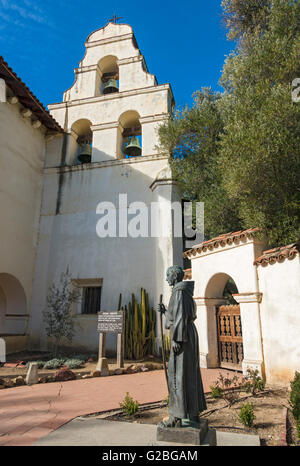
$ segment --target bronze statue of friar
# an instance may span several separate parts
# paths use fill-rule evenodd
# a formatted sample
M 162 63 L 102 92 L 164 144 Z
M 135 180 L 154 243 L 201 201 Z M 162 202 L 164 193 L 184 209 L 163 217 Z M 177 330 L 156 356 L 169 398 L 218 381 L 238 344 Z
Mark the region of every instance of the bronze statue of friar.
M 169 285 L 173 287 L 169 304 L 167 309 L 162 303 L 157 306 L 157 311 L 165 314 L 165 325 L 166 329 L 170 329 L 171 341 L 171 348 L 168 366 L 169 406 L 169 418 L 160 424 L 161 427 L 183 427 L 183 420 L 187 420 L 190 425 L 194 425 L 200 423 L 199 413 L 207 409 L 200 369 L 199 360 L 199 349 L 198 334 L 194 322 L 196 318 L 196 304 L 193 298 L 194 286 L 194 281 L 183 281 L 184 276 L 184 272 L 182 268 L 178 266 L 172 266 L 167 271 L 167 280 Z

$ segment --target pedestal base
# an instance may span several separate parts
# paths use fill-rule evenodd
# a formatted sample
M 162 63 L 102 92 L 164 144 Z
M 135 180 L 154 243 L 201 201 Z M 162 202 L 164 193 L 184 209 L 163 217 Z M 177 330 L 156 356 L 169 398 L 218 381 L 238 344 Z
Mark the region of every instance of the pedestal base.
M 167 442 L 180 444 L 197 445 L 201 445 L 206 437 L 208 430 L 208 420 L 201 420 L 197 427 L 187 427 L 175 428 L 163 427 L 159 425 L 157 428 L 157 441 L 163 442 Z
M 102 377 L 103 376 L 108 376 L 109 374 L 109 369 L 108 362 L 106 358 L 100 358 L 98 361 L 96 368 L 97 371 L 100 371 Z

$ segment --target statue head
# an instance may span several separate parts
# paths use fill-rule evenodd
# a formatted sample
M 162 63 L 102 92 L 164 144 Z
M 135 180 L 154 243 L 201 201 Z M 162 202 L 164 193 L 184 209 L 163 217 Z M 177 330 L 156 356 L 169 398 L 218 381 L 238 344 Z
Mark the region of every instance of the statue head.
M 184 277 L 184 272 L 181 266 L 172 266 L 168 268 L 166 276 L 166 279 L 170 286 L 172 286 L 176 284 L 177 283 L 182 281 Z

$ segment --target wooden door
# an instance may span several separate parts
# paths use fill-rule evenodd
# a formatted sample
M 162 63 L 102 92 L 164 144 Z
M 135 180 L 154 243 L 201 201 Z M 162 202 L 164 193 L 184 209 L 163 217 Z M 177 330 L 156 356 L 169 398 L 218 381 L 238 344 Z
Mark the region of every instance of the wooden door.
M 217 325 L 218 345 L 219 359 L 220 367 L 237 370 L 242 370 L 243 350 L 243 344 L 242 329 L 240 313 L 240 305 L 226 305 L 224 306 L 220 306 L 217 310 Z

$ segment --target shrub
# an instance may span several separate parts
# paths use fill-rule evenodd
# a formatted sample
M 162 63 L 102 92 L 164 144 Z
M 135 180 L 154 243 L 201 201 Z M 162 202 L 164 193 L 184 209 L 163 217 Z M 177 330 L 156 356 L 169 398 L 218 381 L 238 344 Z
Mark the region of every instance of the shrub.
M 73 358 L 75 359 L 69 359 L 64 362 L 65 366 L 69 368 L 70 369 L 76 369 L 82 367 L 82 366 L 84 362 L 83 360 L 77 359 Z
M 124 414 L 125 414 L 128 416 L 133 416 L 138 413 L 139 409 L 139 404 L 138 402 L 133 400 L 133 399 L 128 392 L 127 392 L 125 397 L 122 403 L 120 403 L 120 406 Z
M 210 388 L 211 392 L 211 396 L 215 399 L 219 399 L 223 397 L 223 392 L 224 394 L 222 387 L 220 387 L 216 382 L 216 385 L 211 385 Z
M 63 359 L 52 359 L 45 363 L 44 368 L 45 369 L 56 369 L 60 368 L 63 364 L 65 360 Z
M 243 425 L 248 426 L 246 427 L 251 427 L 253 426 L 253 422 L 255 418 L 253 407 L 252 403 L 249 402 L 247 403 L 242 404 L 241 408 L 239 412 L 239 418 Z
M 296 426 L 298 437 L 300 440 L 300 416 L 297 421 Z
M 218 392 L 227 404 L 229 406 L 231 406 L 239 397 L 239 392 L 236 390 L 239 386 L 239 378 L 236 373 L 232 378 L 228 373 L 227 376 L 223 376 L 222 373 L 219 373 L 219 377 L 215 383 L 214 389 L 218 391 Z
M 264 390 L 265 386 L 265 382 L 259 375 L 259 374 L 258 370 L 254 370 L 249 368 L 247 371 L 248 375 L 245 378 L 242 387 L 247 393 L 250 393 L 255 396 L 257 392 L 262 391 Z
M 293 414 L 296 420 L 298 419 L 299 421 L 300 417 L 300 373 L 296 371 L 295 376 L 292 382 L 291 381 L 291 386 L 290 401 L 293 408 Z
M 52 283 L 48 290 L 47 299 L 46 298 L 47 304 L 46 308 L 43 312 L 43 317 L 45 324 L 46 335 L 54 340 L 54 354 L 56 358 L 58 353 L 62 339 L 66 339 L 71 342 L 75 333 L 75 316 L 72 310 L 73 304 L 79 302 L 81 295 L 79 289 L 73 286 L 71 274 L 67 268 L 66 273 L 62 273 L 58 284 Z

